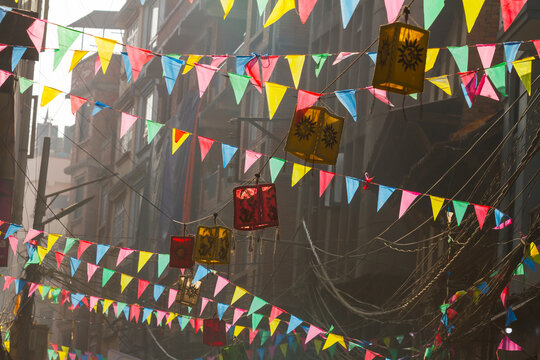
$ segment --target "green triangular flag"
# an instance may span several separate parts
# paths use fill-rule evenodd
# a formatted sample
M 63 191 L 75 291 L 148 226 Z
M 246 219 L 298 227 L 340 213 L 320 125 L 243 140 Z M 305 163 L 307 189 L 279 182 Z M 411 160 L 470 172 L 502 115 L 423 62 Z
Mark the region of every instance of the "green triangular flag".
M 388 350 L 390 354 L 392 360 L 396 360 L 397 359 L 397 355 L 398 351 L 399 350 L 391 348 Z
M 358 344 L 351 341 L 350 341 L 348 346 L 348 350 L 349 352 L 356 347 L 361 348 L 362 348 L 362 346 Z
M 459 47 L 455 47 L 449 46 L 447 47 L 448 49 L 451 53 L 458 67 L 460 73 L 461 72 L 466 72 L 468 68 L 468 59 L 469 49 L 467 45 L 466 45 Z
M 315 54 L 317 55 L 312 55 L 312 57 L 316 64 L 315 71 L 316 77 L 318 77 L 323 66 L 329 54 Z
M 453 200 L 453 204 L 456 215 L 456 219 L 459 227 L 464 216 L 469 203 Z
M 263 315 L 262 314 L 254 313 L 252 315 L 252 330 L 255 331 L 260 322 L 263 317 Z
M 525 275 L 523 263 L 520 263 L 516 268 L 513 273 L 513 275 Z
M 78 240 L 77 238 L 69 238 L 69 236 L 66 240 L 66 243 L 64 249 L 64 254 L 68 254 L 67 253 Z
M 75 353 L 77 354 L 78 359 L 81 359 L 82 357 L 82 351 L 79 349 L 75 349 Z
M 48 349 L 48 358 L 49 360 L 53 360 L 54 359 L 54 355 L 55 353 L 53 349 Z
M 178 60 L 180 59 L 182 55 L 176 54 L 167 54 L 167 56 Z
M 322 341 L 320 340 L 315 339 L 314 341 L 313 339 L 317 355 L 319 355 L 322 344 Z
M 61 61 L 65 54 L 69 48 L 75 41 L 81 33 L 78 31 L 67 28 L 61 26 L 57 26 L 58 35 L 58 39 L 59 49 L 56 50 L 54 54 L 53 70 L 55 70 Z
M 51 286 L 48 286 L 42 285 L 42 289 L 41 293 L 42 299 L 43 300 L 46 298 L 49 293 L 50 289 L 51 291 Z
M 149 120 L 146 120 L 147 128 L 147 142 L 150 143 L 159 131 L 163 126 L 163 124 L 157 123 L 153 121 Z
M 429 359 L 431 357 L 434 346 L 435 345 L 430 346 L 432 347 L 426 348 L 424 356 L 424 359 Z
M 160 277 L 167 266 L 168 266 L 169 262 L 170 255 L 168 254 L 158 254 L 158 277 Z
M 29 87 L 33 85 L 33 81 L 23 77 L 19 76 L 18 78 L 19 84 L 19 90 L 22 95 Z
M 102 286 L 103 288 L 106 284 L 108 282 L 115 272 L 115 271 L 105 268 L 103 268 L 102 281 Z
M 446 314 L 447 310 L 450 306 L 450 304 L 444 304 L 440 305 L 440 310 L 442 314 Z
M 266 6 L 268 2 L 268 0 L 257 0 L 259 16 L 262 16 L 266 8 Z
M 61 292 L 61 289 L 57 288 L 55 288 L 52 290 L 53 298 L 53 302 L 58 303 L 58 298 Z
M 293 353 L 295 353 L 296 354 L 298 346 L 298 342 L 294 342 L 292 343 L 292 347 Z
M 268 304 L 267 302 L 255 296 L 252 302 L 247 315 L 249 315 L 248 316 L 252 314 L 256 311 L 263 307 L 264 305 Z
M 121 302 L 117 302 L 117 310 L 116 315 L 117 319 L 118 317 L 122 312 L 127 305 L 126 303 Z
M 188 313 L 191 313 L 192 309 L 193 308 L 188 306 L 187 309 L 188 307 Z
M 402 343 L 404 339 L 404 335 L 398 335 L 395 337 L 399 344 L 401 344 Z
M 488 75 L 490 79 L 493 83 L 498 91 L 504 96 L 508 96 L 505 92 L 506 78 L 505 79 L 506 73 L 506 63 L 504 62 L 494 66 L 490 68 L 485 69 L 486 74 Z
M 442 10 L 444 6 L 444 0 L 424 0 L 424 28 L 428 30 Z
M 285 163 L 285 160 L 279 158 L 273 157 L 272 157 L 269 162 L 271 177 L 271 182 L 274 183 L 277 177 Z
M 331 358 L 334 358 L 335 353 L 336 345 L 334 345 L 329 348 L 328 349 L 329 352 L 331 356 Z
M 24 267 L 26 268 L 28 265 L 33 264 L 39 264 L 39 258 L 38 251 L 34 251 L 31 258 L 27 261 Z
M 280 344 L 280 349 L 282 353 L 284 358 L 288 357 L 287 356 L 288 343 L 282 343 L 284 344 Z
M 260 335 L 261 333 L 261 346 L 263 346 L 266 341 L 270 338 L 270 332 L 265 330 L 261 330 Z
M 419 99 L 418 98 L 418 93 L 412 93 L 414 94 L 409 94 L 409 96 L 415 100 Z
M 228 74 L 234 93 L 237 104 L 239 104 L 244 94 L 250 78 L 249 76 L 235 74 L 233 73 L 228 73 Z
M 183 331 L 189 322 L 191 318 L 192 317 L 186 316 L 182 316 L 181 323 L 181 330 Z

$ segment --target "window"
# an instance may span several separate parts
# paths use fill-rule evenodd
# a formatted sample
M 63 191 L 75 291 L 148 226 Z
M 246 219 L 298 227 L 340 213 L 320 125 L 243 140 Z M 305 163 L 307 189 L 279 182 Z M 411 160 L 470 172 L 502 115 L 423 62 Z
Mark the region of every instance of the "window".
M 99 222 L 100 226 L 101 226 L 105 224 L 107 219 L 108 199 L 108 190 L 104 189 L 106 190 L 103 190 L 101 195 L 100 214 Z
M 80 186 L 75 189 L 74 199 L 73 203 L 77 203 L 83 200 L 84 194 L 84 186 Z M 73 219 L 78 219 L 82 217 L 82 207 L 78 207 L 73 213 Z M 85 182 L 84 176 L 80 176 L 75 179 L 75 184 L 76 186 L 80 185 Z
M 114 203 L 114 217 L 112 227 L 112 234 L 113 240 L 117 243 L 121 242 L 124 230 L 124 219 L 126 212 L 124 204 L 124 197 L 122 197 Z
M 154 48 L 156 45 L 157 40 L 156 37 L 158 29 L 159 13 L 159 8 L 157 4 L 153 4 L 155 5 L 151 8 L 149 16 L 150 16 L 149 21 L 150 26 L 149 30 L 149 34 L 148 43 L 150 47 L 150 48 Z
M 143 99 L 143 105 L 142 113 L 145 119 L 154 121 L 154 110 L 153 112 L 154 104 L 154 94 L 152 89 Z M 146 123 L 145 121 L 139 121 L 137 128 L 138 133 L 137 140 L 137 147 L 136 152 L 140 151 L 147 143 L 148 135 Z
M 138 28 L 138 24 L 137 20 L 135 20 L 128 29 L 126 39 L 126 44 L 133 46 L 137 46 L 139 45 L 137 39 Z

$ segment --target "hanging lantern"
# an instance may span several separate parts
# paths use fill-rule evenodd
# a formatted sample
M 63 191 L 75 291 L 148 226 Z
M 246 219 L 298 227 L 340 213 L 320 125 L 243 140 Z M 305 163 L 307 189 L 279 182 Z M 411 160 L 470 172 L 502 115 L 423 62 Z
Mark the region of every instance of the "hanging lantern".
M 197 233 L 194 255 L 193 258 L 196 262 L 201 263 L 214 265 L 229 264 L 230 258 L 231 230 L 227 228 L 218 226 L 211 227 L 199 226 Z
M 194 263 L 193 258 L 193 250 L 195 239 L 191 236 L 186 236 L 182 237 L 172 236 L 170 244 L 170 257 L 169 266 L 177 268 L 189 268 L 193 267 Z
M 279 221 L 277 209 L 276 189 L 274 184 L 258 184 L 254 186 L 244 186 L 238 187 L 233 190 L 234 204 L 234 228 L 238 230 L 249 231 L 262 228 L 279 226 Z
M 203 342 L 205 345 L 219 347 L 226 345 L 226 326 L 225 321 L 220 320 L 217 318 L 212 319 L 204 319 L 203 324 Z
M 405 94 L 410 94 L 422 92 L 424 87 L 424 79 L 426 59 L 429 36 L 429 31 L 407 24 L 397 22 L 390 24 L 381 26 L 380 31 L 376 65 L 373 80 L 373 87 L 398 93 Z
M 201 282 L 192 283 L 192 277 L 188 276 L 180 275 L 178 282 L 178 292 L 176 298 L 176 302 L 193 308 L 197 306 L 200 294 Z
M 222 356 L 223 360 L 248 360 L 247 354 L 244 347 L 242 343 L 237 344 L 226 347 L 222 350 Z
M 310 163 L 335 164 L 337 159 L 343 126 L 344 124 L 344 118 L 330 113 L 327 109 L 320 107 L 312 107 L 306 110 L 302 110 L 294 115 L 284 150 Z

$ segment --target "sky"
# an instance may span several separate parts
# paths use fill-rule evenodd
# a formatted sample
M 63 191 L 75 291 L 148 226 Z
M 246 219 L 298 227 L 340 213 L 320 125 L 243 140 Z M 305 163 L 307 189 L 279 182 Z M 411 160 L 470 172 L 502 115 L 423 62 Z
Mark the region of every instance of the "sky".
M 50 6 L 48 18 L 50 22 L 62 25 L 68 25 L 95 10 L 108 10 L 112 11 L 119 10 L 125 2 L 124 0 L 50 0 Z M 39 86 L 33 86 L 33 93 L 36 95 L 41 95 L 42 85 L 47 85 L 56 88 L 60 90 L 69 92 L 71 81 L 71 73 L 68 73 L 72 52 L 67 53 L 58 67 L 54 72 L 53 69 L 53 50 L 46 50 L 40 54 L 40 58 L 36 65 L 35 70 L 34 80 L 38 82 Z M 74 124 L 74 117 L 70 110 L 70 101 L 63 96 L 59 96 L 47 106 L 39 109 L 38 116 L 38 122 L 42 122 L 45 117 L 48 110 L 52 123 L 59 126 L 60 135 L 61 137 L 65 127 Z M 56 26 L 48 26 L 45 47 L 50 48 L 56 48 L 58 43 L 56 34 L 57 30 Z M 72 49 L 96 51 L 94 43 L 90 41 L 85 41 L 83 45 L 79 38 L 72 47 Z M 120 40 L 117 29 L 114 32 L 105 34 L 106 37 L 110 37 Z M 85 32 L 92 33 L 91 29 L 85 29 Z

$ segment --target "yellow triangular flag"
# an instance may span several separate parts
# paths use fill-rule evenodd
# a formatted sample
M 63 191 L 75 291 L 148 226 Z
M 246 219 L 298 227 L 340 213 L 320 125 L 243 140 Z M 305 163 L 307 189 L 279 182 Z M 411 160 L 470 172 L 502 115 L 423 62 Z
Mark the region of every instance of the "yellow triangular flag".
M 173 128 L 172 137 L 172 154 L 174 154 L 178 149 L 190 135 L 190 133 L 181 131 L 177 129 Z
M 46 298 L 51 299 L 53 298 L 53 290 L 56 288 L 52 287 L 48 294 L 48 297 Z
M 238 337 L 240 334 L 245 328 L 244 326 L 235 325 L 234 330 L 234 337 Z
M 247 293 L 248 292 L 244 289 L 238 286 L 237 286 L 233 295 L 230 305 L 232 305 L 239 299 Z
M 437 58 L 438 54 L 440 50 L 439 48 L 428 48 L 426 58 L 425 73 L 433 68 Z
M 139 272 L 153 255 L 153 253 L 144 251 L 140 251 L 139 253 L 138 268 L 137 272 Z
M 71 72 L 82 59 L 88 52 L 88 51 L 79 50 L 75 50 L 73 54 L 73 55 L 70 67 L 68 72 Z
M 285 58 L 288 60 L 290 68 L 291 73 L 296 90 L 298 87 L 301 75 L 305 60 L 305 55 L 287 55 Z
M 63 351 L 58 351 L 59 359 L 62 360 L 66 360 L 67 354 L 67 352 Z
M 465 13 L 466 20 L 468 32 L 470 33 L 475 23 L 481 9 L 485 1 L 486 0 L 463 0 L 463 4 Z
M 121 274 L 121 293 L 123 293 L 123 292 L 129 283 L 132 281 L 133 277 L 130 276 L 125 274 Z
M 513 62 L 513 65 L 516 71 L 527 91 L 530 97 L 531 93 L 531 77 L 532 63 L 530 59 L 534 59 L 534 57 L 530 58 L 527 58 Z
M 104 299 L 103 308 L 103 314 L 105 314 L 110 306 L 112 305 L 113 301 L 108 299 Z
M 38 286 L 38 290 L 42 298 L 42 300 L 45 296 L 43 293 L 43 287 L 44 286 L 40 285 Z
M 433 214 L 434 220 L 435 220 L 443 205 L 445 199 L 443 198 L 432 196 L 430 196 Z
M 267 82 L 265 83 L 266 95 L 268 104 L 269 118 L 272 119 L 285 93 L 286 93 L 287 87 L 279 84 L 271 83 Z
M 105 38 L 97 37 L 96 35 L 95 40 L 102 68 L 103 74 L 105 74 L 108 67 L 115 47 L 117 42 L 114 40 Z
M 174 319 L 178 316 L 176 315 L 178 314 L 174 313 L 171 312 L 167 319 L 166 324 L 167 325 Z
M 291 187 L 294 187 L 298 181 L 312 169 L 311 167 L 305 166 L 295 163 L 294 162 L 293 167 L 291 182 Z
M 230 11 L 234 3 L 234 0 L 220 0 L 222 6 L 224 11 L 224 14 L 223 19 L 225 19 Z
M 51 250 L 52 247 L 60 236 L 61 235 L 53 234 L 48 234 L 48 238 L 47 247 L 48 250 Z
M 344 347 L 346 350 L 346 347 L 343 336 L 341 336 L 329 333 L 325 343 L 323 347 L 323 351 L 324 350 L 330 347 L 336 343 L 338 343 Z
M 532 258 L 534 262 L 539 263 L 540 263 L 540 253 L 535 243 L 531 242 L 530 245 L 530 257 Z
M 66 353 L 69 352 L 69 347 L 65 346 L 61 346 L 63 352 L 64 350 Z
M 41 264 L 44 258 L 49 251 L 49 250 L 43 247 L 39 246 L 37 246 L 38 257 L 39 259 L 39 264 Z
M 271 337 L 273 335 L 279 324 L 281 320 L 277 318 L 276 318 L 269 322 L 269 325 Z
M 266 21 L 266 22 L 263 27 L 267 27 L 272 24 L 278 20 L 287 12 L 293 9 L 295 9 L 295 0 L 278 0 L 278 1 L 275 6 L 270 15 Z
M 200 55 L 189 55 L 183 70 L 182 74 L 185 74 L 189 72 L 193 67 L 195 63 L 199 63 L 197 62 L 203 57 Z
M 8 340 L 9 341 L 4 341 L 4 346 L 7 352 L 9 353 L 10 351 L 10 341 Z
M 429 81 L 438 87 L 442 90 L 449 95 L 452 95 L 450 86 L 447 75 L 442 75 L 444 76 L 441 76 L 430 78 L 425 79 Z
M 47 86 L 44 86 L 41 98 L 40 106 L 42 107 L 46 105 L 51 101 L 59 94 L 63 91 L 61 91 Z

